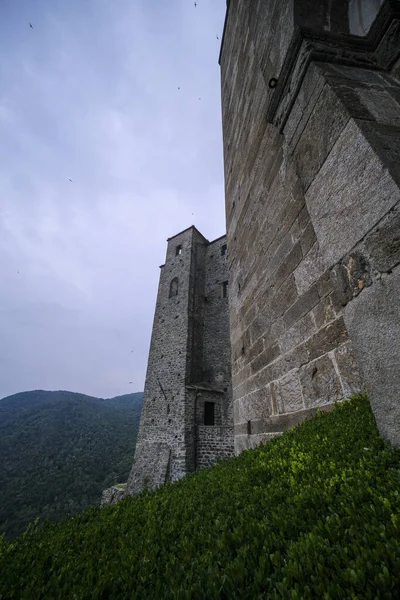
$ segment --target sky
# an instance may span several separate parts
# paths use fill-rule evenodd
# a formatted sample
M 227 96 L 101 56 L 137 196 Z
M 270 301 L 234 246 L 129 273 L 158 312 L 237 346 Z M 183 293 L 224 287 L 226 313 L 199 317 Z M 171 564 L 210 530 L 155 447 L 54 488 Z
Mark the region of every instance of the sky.
M 211 241 L 225 232 L 219 56 L 226 5 L 224 0 L 184 0 L 0 0 L 0 397 L 32 389 L 69 390 L 105 398 L 143 390 L 159 275 L 159 266 L 165 261 L 166 239 L 193 224 Z

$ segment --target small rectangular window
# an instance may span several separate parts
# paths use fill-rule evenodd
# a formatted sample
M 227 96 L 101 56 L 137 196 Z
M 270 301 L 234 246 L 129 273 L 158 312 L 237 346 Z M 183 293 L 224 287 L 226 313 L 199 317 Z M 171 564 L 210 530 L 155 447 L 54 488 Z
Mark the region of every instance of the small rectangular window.
M 221 284 L 222 288 L 221 290 L 222 298 L 226 298 L 228 295 L 228 281 L 226 281 Z
M 176 248 L 176 256 L 181 255 L 182 253 L 182 245 L 178 245 Z
M 222 256 L 226 255 L 227 251 L 227 245 L 225 244 L 221 246 L 221 254 Z
M 215 404 L 212 402 L 205 402 L 204 405 L 204 424 L 206 425 L 213 426 L 215 423 Z

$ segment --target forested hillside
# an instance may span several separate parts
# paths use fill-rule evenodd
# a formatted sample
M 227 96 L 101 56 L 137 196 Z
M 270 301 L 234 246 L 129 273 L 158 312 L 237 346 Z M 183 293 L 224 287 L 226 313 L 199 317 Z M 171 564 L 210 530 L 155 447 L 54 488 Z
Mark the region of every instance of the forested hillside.
M 142 393 L 130 394 L 109 399 L 101 399 L 66 391 L 50 392 L 41 390 L 20 393 L 0 400 L 0 532 L 10 537 L 22 532 L 28 524 L 37 517 L 54 520 L 59 519 L 70 513 L 77 513 L 87 506 L 98 503 L 103 489 L 117 482 L 126 480 L 132 463 L 141 409 Z

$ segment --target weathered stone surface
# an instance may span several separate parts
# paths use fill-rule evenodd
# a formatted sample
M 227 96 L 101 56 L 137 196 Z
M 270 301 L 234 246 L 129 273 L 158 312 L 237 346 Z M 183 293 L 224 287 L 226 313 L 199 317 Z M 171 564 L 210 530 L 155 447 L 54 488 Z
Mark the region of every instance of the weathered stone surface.
M 328 355 L 325 355 L 306 365 L 300 369 L 300 378 L 302 391 L 306 408 L 318 406 L 331 403 L 340 399 L 343 397 L 343 392 L 339 378 L 332 361 Z
M 347 305 L 344 312 L 347 327 L 355 350 L 362 376 L 376 419 L 378 427 L 382 435 L 396 444 L 400 443 L 400 371 L 399 367 L 400 345 L 400 269 L 398 266 L 392 275 L 384 276 Z
M 247 421 L 253 421 L 259 419 L 265 419 L 271 415 L 272 410 L 270 390 L 268 385 L 268 387 L 261 388 L 254 391 L 236 401 L 237 409 L 235 423 L 247 423 Z
M 348 335 L 343 317 L 339 317 L 320 330 L 306 342 L 309 353 L 309 357 L 310 361 L 334 349 L 342 343 L 346 342 L 348 339 Z
M 320 253 L 318 243 L 315 243 L 305 256 L 302 261 L 294 271 L 294 276 L 298 293 L 300 295 L 304 294 L 312 285 L 316 281 L 322 276 L 325 270 Z
M 377 229 L 367 236 L 365 243 L 365 247 L 367 252 L 371 258 L 374 268 L 381 272 L 387 272 L 393 269 L 396 265 L 400 263 L 400 206 L 396 205 L 395 210 L 391 211 L 383 221 L 379 225 Z
M 314 246 L 317 238 L 315 234 L 314 227 L 310 221 L 305 228 L 300 240 L 303 256 L 306 256 L 310 249 Z
M 386 90 L 358 88 L 357 93 L 363 105 L 367 107 L 368 111 L 373 115 L 373 120 L 389 125 L 400 126 L 400 107 L 393 97 Z
M 336 316 L 332 299 L 332 296 L 329 296 L 322 299 L 316 306 L 312 311 L 311 315 L 314 320 L 316 329 L 320 329 L 324 327 L 329 323 L 334 320 L 335 320 Z
M 207 426 L 203 425 L 198 427 L 197 432 L 197 437 L 196 468 L 199 469 L 214 465 L 217 461 L 233 456 L 234 452 L 234 441 L 233 426 L 229 427 L 215 426 Z
M 397 186 L 400 186 L 400 171 L 398 167 L 400 158 L 400 127 L 386 124 L 367 121 L 357 121 L 357 125 L 384 167 Z M 381 196 L 387 190 L 381 189 Z
M 372 281 L 369 262 L 367 257 L 359 251 L 356 251 L 347 256 L 337 265 L 335 265 L 331 272 L 332 283 L 338 298 L 343 307 L 365 288 L 371 285 Z
M 352 343 L 348 342 L 338 347 L 334 352 L 334 359 L 337 365 L 341 380 L 343 391 L 345 397 L 350 397 L 352 394 L 360 392 L 363 386 L 359 370 Z
M 284 315 L 284 322 L 287 329 L 289 329 L 295 323 L 314 308 L 319 301 L 319 297 L 317 285 L 314 285 L 306 291 L 303 295 L 299 297 L 297 301 L 288 309 Z
M 279 337 L 279 345 L 281 353 L 285 354 L 292 350 L 295 347 L 302 343 L 317 330 L 316 329 L 311 313 L 307 313 L 303 318 L 298 321 L 284 333 Z
M 342 104 L 333 91 L 329 86 L 325 86 L 314 109 L 313 113 L 309 119 L 295 150 L 294 155 L 298 173 L 303 183 L 306 191 L 314 178 L 325 161 L 334 144 L 349 120 L 349 115 L 344 109 Z M 317 133 L 318 137 L 318 144 L 315 139 Z
M 102 492 L 100 504 L 102 506 L 114 504 L 118 503 L 121 500 L 126 496 L 126 488 L 127 484 L 126 483 L 122 484 L 118 484 L 107 489 Z
M 279 380 L 271 383 L 271 394 L 274 398 L 274 404 L 276 405 L 278 413 L 286 413 L 298 411 L 304 408 L 303 396 L 301 390 L 298 370 L 293 370 Z
M 327 159 L 314 179 L 306 195 L 307 204 L 326 267 L 333 266 L 357 244 L 366 234 L 400 199 L 400 191 L 354 120 L 351 120 L 340 135 Z

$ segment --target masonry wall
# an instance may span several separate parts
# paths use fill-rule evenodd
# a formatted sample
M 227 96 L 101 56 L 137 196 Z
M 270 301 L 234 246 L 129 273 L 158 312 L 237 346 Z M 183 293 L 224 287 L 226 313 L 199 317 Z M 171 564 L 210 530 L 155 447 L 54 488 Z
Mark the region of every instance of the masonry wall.
M 224 298 L 224 283 L 228 282 L 228 252 L 226 235 L 216 240 L 207 246 L 206 263 L 205 298 L 204 307 L 205 312 L 204 327 L 203 380 L 222 391 L 221 408 L 221 418 L 224 425 L 233 424 L 232 380 L 231 367 L 231 352 L 229 318 L 229 286 L 226 290 L 226 294 Z
M 238 452 L 307 417 L 319 406 L 325 407 L 359 389 L 366 382 L 382 431 L 389 435 L 382 414 L 395 410 L 387 392 L 385 402 L 378 400 L 378 379 L 382 394 L 384 373 L 396 383 L 397 397 L 400 391 L 400 381 L 394 373 L 398 360 L 393 358 L 400 320 L 395 300 L 398 281 L 395 266 L 399 262 L 398 185 L 399 131 L 399 83 L 395 76 L 396 45 L 380 57 L 379 28 L 372 26 L 370 43 L 332 32 L 350 29 L 341 3 L 319 5 L 321 10 L 310 13 L 310 2 L 288 2 L 230 1 L 220 59 L 221 74 L 229 277 L 235 435 L 235 448 Z M 381 35 L 387 35 L 387 23 L 395 18 L 394 2 L 383 6 Z M 386 366 L 380 365 L 381 376 L 375 372 L 372 347 L 385 353 Z M 386 303 L 386 318 L 378 317 L 378 297 Z M 374 343 L 382 326 L 389 342 Z M 334 56 L 335 62 L 352 64 L 327 64 Z M 379 59 L 386 68 L 376 68 Z M 373 283 L 377 293 L 368 292 Z M 310 34 L 310 27 L 315 27 L 315 36 Z
M 231 457 L 234 452 L 234 440 L 232 427 L 222 426 L 218 425 L 214 426 L 203 426 L 198 427 L 198 434 L 199 436 L 197 449 L 198 457 L 198 462 L 197 464 L 199 469 L 211 466 L 216 463 L 217 460 L 222 460 Z
M 185 404 L 186 391 L 185 387 L 189 380 L 191 371 L 191 354 L 188 350 L 188 344 L 192 350 L 193 325 L 189 321 L 190 310 L 193 305 L 193 259 L 196 254 L 198 238 L 197 233 L 193 229 L 189 229 L 169 240 L 165 264 L 161 267 L 159 284 L 146 378 L 140 424 L 133 465 L 128 482 L 129 493 L 134 493 L 144 486 L 155 487 L 169 479 L 173 481 L 187 473 L 187 461 L 193 464 L 193 457 L 187 456 L 187 435 L 188 422 L 193 421 L 193 414 L 189 418 L 187 413 L 190 408 Z M 178 279 L 178 294 L 170 296 L 171 284 L 174 279 Z M 177 254 L 177 247 L 181 247 L 181 253 Z

